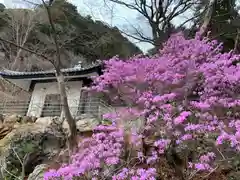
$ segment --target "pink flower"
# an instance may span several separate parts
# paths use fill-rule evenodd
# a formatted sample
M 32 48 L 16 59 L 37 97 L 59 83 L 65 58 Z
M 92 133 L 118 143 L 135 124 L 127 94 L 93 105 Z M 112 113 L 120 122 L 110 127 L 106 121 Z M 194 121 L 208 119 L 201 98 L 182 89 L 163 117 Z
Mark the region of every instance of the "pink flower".
M 195 166 L 196 169 L 201 171 L 205 171 L 205 170 L 209 171 L 212 170 L 211 166 L 209 164 L 205 163 L 196 163 Z
M 240 68 L 239 63 L 240 55 L 235 53 L 222 51 L 222 44 L 207 38 L 202 38 L 198 33 L 194 39 L 186 39 L 182 33 L 178 33 L 173 35 L 163 44 L 163 48 L 153 57 L 137 56 L 127 59 L 122 59 L 116 56 L 108 60 L 104 61 L 104 67 L 103 74 L 93 79 L 92 91 L 105 95 L 120 106 L 124 106 L 124 108 L 117 108 L 116 112 L 105 114 L 104 118 L 111 120 L 113 122 L 111 126 L 100 125 L 94 129 L 94 134 L 89 138 L 78 145 L 78 150 L 75 154 L 71 156 L 71 163 L 63 166 L 58 170 L 45 173 L 45 179 L 61 178 L 67 180 L 75 176 L 87 175 L 90 177 L 102 179 L 105 175 L 104 167 L 110 166 L 116 174 L 112 174 L 112 179 L 119 180 L 131 179 L 136 180 L 151 180 L 156 179 L 156 169 L 150 167 L 155 167 L 156 163 L 160 156 L 164 156 L 166 151 L 169 147 L 171 142 L 176 142 L 176 148 L 183 151 L 187 150 L 192 143 L 200 144 L 200 141 L 216 140 L 216 145 L 223 147 L 223 153 L 229 152 L 229 149 L 237 153 L 240 151 L 240 125 L 239 112 L 240 102 L 239 97 L 240 83 Z M 141 145 L 142 138 L 146 140 L 153 138 L 155 142 L 151 155 L 147 154 L 145 158 L 140 152 L 134 154 L 133 159 L 142 163 L 147 163 L 148 169 L 137 168 L 130 163 L 127 168 L 119 169 L 128 160 L 124 156 L 127 150 L 126 145 L 130 143 L 135 149 L 135 145 Z M 200 162 L 189 162 L 189 168 L 201 171 L 210 171 L 217 162 L 214 152 L 210 152 L 197 157 Z M 142 123 L 139 128 L 133 127 L 140 131 L 130 133 L 128 128 L 120 128 L 116 126 L 120 120 L 123 122 L 130 122 L 141 119 Z M 212 143 L 206 143 L 204 149 L 210 150 L 215 148 Z M 197 154 L 200 154 L 198 149 L 196 148 Z M 130 134 L 130 139 L 125 137 Z M 129 139 L 131 142 L 124 142 Z
M 184 112 L 180 113 L 180 115 L 174 119 L 174 124 L 176 125 L 181 124 L 185 121 L 187 117 L 191 115 L 191 112 L 187 111 L 182 111 Z

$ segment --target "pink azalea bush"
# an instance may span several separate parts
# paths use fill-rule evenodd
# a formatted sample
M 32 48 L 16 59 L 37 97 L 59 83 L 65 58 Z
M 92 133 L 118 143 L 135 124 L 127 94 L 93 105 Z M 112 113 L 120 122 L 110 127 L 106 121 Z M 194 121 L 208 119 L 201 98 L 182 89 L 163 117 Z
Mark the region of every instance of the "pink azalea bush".
M 117 113 L 108 114 L 104 117 L 114 122 L 111 126 L 100 126 L 97 132 L 87 141 L 88 147 L 84 142 L 80 144 L 78 153 L 72 156 L 72 162 L 56 170 L 49 171 L 45 175 L 45 179 L 53 179 L 57 177 L 68 179 L 75 177 L 86 177 L 94 179 L 106 178 L 115 180 L 128 179 L 157 179 L 157 167 L 161 157 L 165 156 L 170 148 L 174 148 L 179 152 L 188 152 L 191 146 L 194 151 L 194 156 L 186 155 L 188 166 L 184 168 L 189 172 L 196 171 L 210 171 L 217 167 L 220 162 L 228 156 L 229 152 L 237 153 L 240 149 L 240 76 L 239 55 L 232 52 L 222 53 L 222 45 L 216 41 L 205 38 L 201 39 L 198 35 L 193 39 L 186 39 L 180 32 L 171 36 L 162 49 L 153 57 L 133 57 L 127 62 L 115 57 L 105 62 L 104 74 L 94 79 L 92 90 L 109 95 L 113 99 L 123 103 L 126 111 L 131 112 L 131 120 L 143 119 L 142 127 L 131 133 L 131 145 L 142 144 L 142 148 L 138 149 L 138 155 L 129 159 L 126 155 L 126 133 L 123 128 L 118 126 L 118 121 L 122 119 L 130 120 L 124 117 L 129 113 L 123 113 L 123 109 Z M 151 148 L 146 149 L 148 138 L 152 139 Z M 136 164 L 146 164 L 145 168 L 136 166 Z M 129 162 L 135 158 L 134 164 Z

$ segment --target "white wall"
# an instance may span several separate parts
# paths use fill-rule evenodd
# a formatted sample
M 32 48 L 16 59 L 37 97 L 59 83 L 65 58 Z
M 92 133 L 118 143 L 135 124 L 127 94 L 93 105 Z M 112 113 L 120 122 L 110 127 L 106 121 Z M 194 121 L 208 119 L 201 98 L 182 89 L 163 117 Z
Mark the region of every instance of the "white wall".
M 19 87 L 27 91 L 29 91 L 30 86 L 31 84 L 31 80 L 16 79 L 9 79 L 7 80 Z
M 59 94 L 59 92 L 57 82 L 50 82 L 48 83 L 37 83 L 34 88 L 29 106 L 28 112 L 27 115 L 29 116 L 33 116 L 40 117 L 44 104 L 45 98 L 47 94 Z M 70 81 L 66 83 L 67 89 L 68 102 L 70 107 L 70 110 L 73 116 L 76 116 L 80 99 L 80 98 L 82 83 L 81 81 Z

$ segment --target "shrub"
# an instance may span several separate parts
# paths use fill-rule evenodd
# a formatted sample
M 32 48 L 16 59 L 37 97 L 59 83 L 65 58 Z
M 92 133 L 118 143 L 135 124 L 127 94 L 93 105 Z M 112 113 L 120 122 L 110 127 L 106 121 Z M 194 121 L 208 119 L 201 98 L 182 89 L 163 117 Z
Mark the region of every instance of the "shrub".
M 171 36 L 159 53 L 152 57 L 133 57 L 128 62 L 115 57 L 105 63 L 105 69 L 103 75 L 95 78 L 92 90 L 109 95 L 113 99 L 126 105 L 125 111 L 135 112 L 131 114 L 131 120 L 143 119 L 143 126 L 139 129 L 133 129 L 127 132 L 119 124 L 119 119 L 129 121 L 122 109 L 116 114 L 108 114 L 108 118 L 112 120 L 114 125 L 102 128 L 103 132 L 97 132 L 87 141 L 90 146 L 86 148 L 81 144 L 81 151 L 72 157 L 72 163 L 52 172 L 46 173 L 46 177 L 62 177 L 72 179 L 72 177 L 82 177 L 99 179 L 103 178 L 108 179 L 155 179 L 161 175 L 158 168 L 162 157 L 166 158 L 169 165 L 175 170 L 176 176 L 183 179 L 198 172 L 215 170 L 227 162 L 231 165 L 233 158 L 240 149 L 240 76 L 239 55 L 232 52 L 222 53 L 222 46 L 217 41 L 199 37 L 198 33 L 194 39 L 186 39 L 179 33 Z M 130 147 L 142 144 L 132 158 Z M 106 128 L 115 129 L 110 134 L 105 132 Z

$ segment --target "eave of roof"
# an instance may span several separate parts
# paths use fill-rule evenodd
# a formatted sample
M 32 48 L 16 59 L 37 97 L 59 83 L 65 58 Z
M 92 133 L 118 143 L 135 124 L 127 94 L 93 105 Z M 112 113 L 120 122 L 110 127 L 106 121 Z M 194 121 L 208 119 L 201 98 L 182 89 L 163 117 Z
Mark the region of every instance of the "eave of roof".
M 7 70 L 3 70 L 5 71 L 0 72 L 0 76 L 7 79 L 32 79 L 30 78 L 38 79 L 42 79 L 52 77 L 54 78 L 56 76 L 55 74 L 55 70 L 47 71 L 28 72 L 20 72 Z M 77 76 L 82 75 L 80 76 L 87 74 L 85 75 L 95 72 L 100 73 L 103 65 L 99 64 L 98 65 L 94 65 L 90 67 L 84 68 L 74 68 L 62 69 L 61 71 L 63 72 L 64 76 Z

